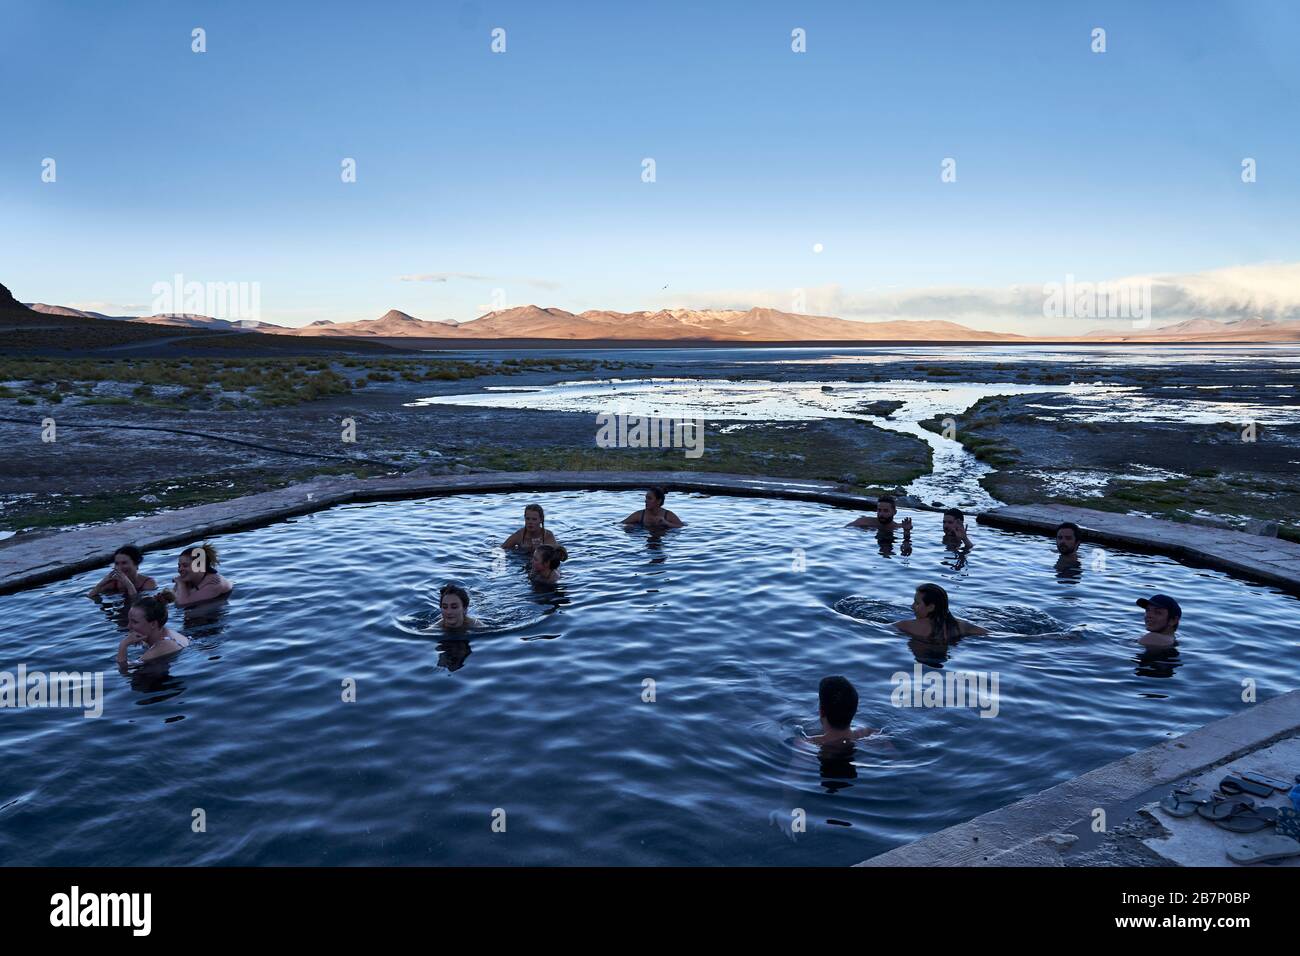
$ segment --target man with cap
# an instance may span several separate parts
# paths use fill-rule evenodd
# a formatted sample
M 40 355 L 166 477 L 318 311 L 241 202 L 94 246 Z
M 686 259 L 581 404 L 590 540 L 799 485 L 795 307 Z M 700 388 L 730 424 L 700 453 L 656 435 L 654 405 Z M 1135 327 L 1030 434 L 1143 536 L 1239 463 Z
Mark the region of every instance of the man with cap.
M 1181 619 L 1181 607 L 1175 599 L 1167 595 L 1157 594 L 1149 598 L 1141 598 L 1136 601 L 1136 605 L 1144 609 L 1147 632 L 1138 642 L 1145 646 L 1155 648 L 1172 647 L 1176 642 L 1176 631 Z

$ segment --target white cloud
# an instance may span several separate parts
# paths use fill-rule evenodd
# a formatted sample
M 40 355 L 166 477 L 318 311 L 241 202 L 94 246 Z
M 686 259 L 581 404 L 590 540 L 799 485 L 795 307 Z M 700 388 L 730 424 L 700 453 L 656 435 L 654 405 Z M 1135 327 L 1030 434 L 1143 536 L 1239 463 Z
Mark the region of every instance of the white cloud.
M 560 283 L 545 279 L 522 277 L 498 277 L 468 273 L 452 272 L 439 273 L 402 275 L 398 277 L 400 281 L 444 283 L 454 280 L 513 283 L 519 283 L 546 289 L 560 289 Z
M 1138 275 L 1117 278 L 1082 276 L 1057 276 L 1007 287 L 939 286 L 892 290 L 849 290 L 837 284 L 802 289 L 804 308 L 796 309 L 796 289 L 718 290 L 673 296 L 673 303 L 694 308 L 747 309 L 754 306 L 864 320 L 917 319 L 943 320 L 988 326 L 1005 322 L 1044 321 L 1048 284 L 1091 283 L 1113 290 L 1137 290 L 1148 284 L 1151 291 L 1151 316 L 1156 326 L 1195 318 L 1232 319 L 1257 317 L 1300 321 L 1300 262 L 1235 266 L 1195 273 Z M 1105 323 L 1104 317 L 1061 318 L 1063 323 Z

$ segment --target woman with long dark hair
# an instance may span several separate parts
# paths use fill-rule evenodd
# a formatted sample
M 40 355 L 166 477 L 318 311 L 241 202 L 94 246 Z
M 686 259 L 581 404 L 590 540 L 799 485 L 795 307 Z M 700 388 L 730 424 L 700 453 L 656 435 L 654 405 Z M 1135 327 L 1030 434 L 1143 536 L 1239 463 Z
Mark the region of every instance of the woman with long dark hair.
M 909 635 L 934 641 L 951 641 L 961 637 L 988 634 L 987 630 L 957 618 L 950 611 L 949 598 L 945 590 L 938 585 L 926 583 L 916 589 L 912 609 L 915 615 L 914 619 L 895 622 L 894 626 Z

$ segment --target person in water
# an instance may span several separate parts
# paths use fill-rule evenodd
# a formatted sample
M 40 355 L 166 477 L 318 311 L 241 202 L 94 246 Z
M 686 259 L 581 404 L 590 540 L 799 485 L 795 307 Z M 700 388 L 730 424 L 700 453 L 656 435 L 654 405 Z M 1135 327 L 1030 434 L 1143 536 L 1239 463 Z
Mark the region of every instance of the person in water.
M 1063 522 L 1056 528 L 1055 542 L 1059 557 L 1056 565 L 1059 570 L 1080 565 L 1078 550 L 1080 543 L 1080 529 L 1074 522 Z
M 559 567 L 568 557 L 566 549 L 559 545 L 541 545 L 532 551 L 532 561 L 529 572 L 533 581 L 543 583 L 557 583 L 561 577 Z
M 439 624 L 445 630 L 464 630 L 477 625 L 476 621 L 469 616 L 470 597 L 465 589 L 455 584 L 449 583 L 444 585 L 440 591 L 440 602 L 441 618 Z
M 217 572 L 219 556 L 215 547 L 208 543 L 184 549 L 178 557 L 178 573 L 171 588 L 160 592 L 159 596 L 162 600 L 175 603 L 177 607 L 184 608 L 225 596 L 233 589 L 233 583 Z
M 876 502 L 876 516 L 862 516 L 851 522 L 846 526 L 865 528 L 890 533 L 901 530 L 905 538 L 909 538 L 912 528 L 912 518 L 905 518 L 900 522 L 895 520 L 897 509 L 895 498 L 889 496 L 881 496 Z
M 140 660 L 145 662 L 177 653 L 191 643 L 189 638 L 166 626 L 168 612 L 166 603 L 155 597 L 144 597 L 134 603 L 128 614 L 128 635 L 119 643 L 116 659 L 120 667 L 127 664 L 127 648 L 134 644 L 144 643 L 147 647 Z
M 859 705 L 859 694 L 845 677 L 836 675 L 823 678 L 819 685 L 819 716 L 823 733 L 805 738 L 811 743 L 821 746 L 851 743 L 856 740 L 879 732 L 874 728 L 853 728 L 852 723 Z
M 1136 605 L 1144 609 L 1144 622 L 1147 632 L 1139 639 L 1139 643 L 1148 648 L 1168 648 L 1177 644 L 1176 632 L 1181 619 L 1181 607 L 1175 599 L 1167 595 L 1158 594 L 1148 598 L 1141 598 L 1136 601 Z
M 950 611 L 948 595 L 944 589 L 934 584 L 922 584 L 915 592 L 912 608 L 915 619 L 895 622 L 894 626 L 909 635 L 934 641 L 950 641 L 961 637 L 988 634 L 987 630 L 968 622 L 957 619 Z
M 501 546 L 505 550 L 512 550 L 516 549 L 530 551 L 543 544 L 555 545 L 556 541 L 555 535 L 544 527 L 544 512 L 541 505 L 534 503 L 525 507 L 524 514 L 524 527 L 509 536 Z
M 974 546 L 966 529 L 964 513 L 960 509 L 951 508 L 944 511 L 943 522 L 943 537 L 942 542 L 945 547 L 961 551 L 970 551 Z
M 645 498 L 645 508 L 630 515 L 624 519 L 624 525 L 639 525 L 649 530 L 659 530 L 682 527 L 684 523 L 675 513 L 663 507 L 667 492 L 662 487 L 654 486 L 647 490 Z
M 121 593 L 127 602 L 135 600 L 142 592 L 153 590 L 157 585 L 152 577 L 140 573 L 139 566 L 143 560 L 143 553 L 138 547 L 128 544 L 118 549 L 113 556 L 113 567 L 108 573 L 86 596 L 97 601 L 105 594 Z

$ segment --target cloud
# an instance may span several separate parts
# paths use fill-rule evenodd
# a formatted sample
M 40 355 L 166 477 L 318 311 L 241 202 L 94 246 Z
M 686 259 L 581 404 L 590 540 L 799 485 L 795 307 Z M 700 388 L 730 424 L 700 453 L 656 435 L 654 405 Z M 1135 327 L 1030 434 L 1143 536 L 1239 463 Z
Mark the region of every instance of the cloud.
M 400 281 L 445 283 L 454 280 L 512 283 L 526 284 L 534 287 L 552 290 L 560 288 L 560 283 L 545 279 L 522 277 L 498 277 L 467 273 L 451 272 L 418 274 L 403 275 L 398 277 Z
M 76 302 L 68 303 L 66 307 L 88 312 L 95 312 L 112 315 L 123 314 L 133 312 L 143 312 L 151 310 L 151 306 L 147 304 L 123 304 L 98 301 L 93 302 Z
M 1134 301 L 1149 291 L 1150 315 L 1157 325 L 1197 318 L 1223 319 L 1262 318 L 1300 321 L 1300 266 L 1299 262 L 1235 266 L 1193 273 L 1152 274 L 1110 278 L 1065 275 L 1004 287 L 940 286 L 900 289 L 849 290 L 837 284 L 801 289 L 759 289 L 707 291 L 676 296 L 673 301 L 693 308 L 746 309 L 756 306 L 795 312 L 867 320 L 914 319 L 986 324 L 1057 318 L 1064 322 L 1106 322 L 1104 307 L 1053 314 L 1047 310 L 1054 287 L 1058 294 L 1070 289 L 1076 296 L 1097 293 L 1094 300 L 1104 305 L 1107 296 Z

